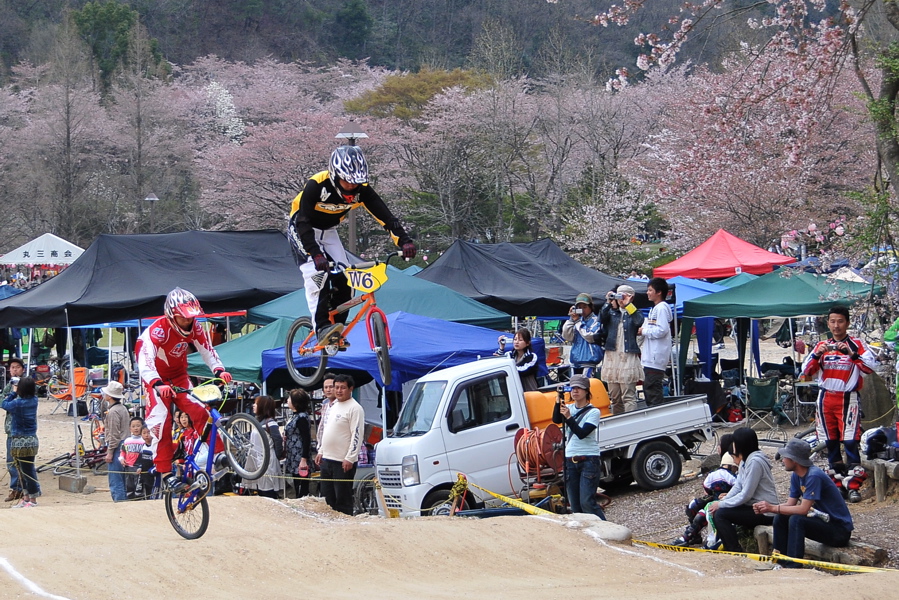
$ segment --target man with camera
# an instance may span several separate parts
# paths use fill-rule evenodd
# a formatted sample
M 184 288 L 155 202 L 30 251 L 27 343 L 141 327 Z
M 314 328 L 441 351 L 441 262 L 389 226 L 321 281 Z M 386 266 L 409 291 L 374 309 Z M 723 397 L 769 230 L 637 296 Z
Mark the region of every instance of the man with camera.
M 575 305 L 570 308 L 568 314 L 569 318 L 563 325 L 562 336 L 565 341 L 572 343 L 572 348 L 570 354 L 570 360 L 574 374 L 579 374 L 590 368 L 595 368 L 597 364 L 603 361 L 603 351 L 601 345 L 604 341 L 601 331 L 601 325 L 598 317 L 594 311 L 592 296 L 586 293 L 581 293 L 576 296 Z
M 858 502 L 861 498 L 857 488 L 866 476 L 860 465 L 859 443 L 861 435 L 859 396 L 863 383 L 862 375 L 871 373 L 876 365 L 876 355 L 859 340 L 848 335 L 849 311 L 845 306 L 835 306 L 828 312 L 828 326 L 833 338 L 818 343 L 803 363 L 802 378 L 807 379 L 814 375 L 820 389 L 816 409 L 818 440 L 825 440 L 830 468 L 833 476 L 840 475 L 841 486 L 851 502 Z M 844 463 L 840 446 L 842 442 L 847 457 Z M 846 477 L 851 470 L 852 476 Z
M 598 431 L 600 411 L 590 403 L 591 395 L 589 379 L 583 375 L 573 375 L 567 385 L 560 385 L 557 389 L 557 398 L 554 406 L 552 419 L 554 423 L 565 425 L 567 435 L 565 446 L 565 470 L 566 492 L 572 513 L 591 513 L 606 521 L 605 514 L 596 499 L 596 494 L 601 473 Z M 564 395 L 568 390 L 574 405 L 565 405 Z
M 600 312 L 600 320 L 607 333 L 605 348 L 605 357 L 602 370 L 602 380 L 606 383 L 610 398 L 612 414 L 616 415 L 636 410 L 636 385 L 644 376 L 641 360 L 641 350 L 637 340 L 638 330 L 643 326 L 644 317 L 632 302 L 635 295 L 634 289 L 628 285 L 620 285 L 616 291 L 610 291 L 606 297 L 607 301 Z

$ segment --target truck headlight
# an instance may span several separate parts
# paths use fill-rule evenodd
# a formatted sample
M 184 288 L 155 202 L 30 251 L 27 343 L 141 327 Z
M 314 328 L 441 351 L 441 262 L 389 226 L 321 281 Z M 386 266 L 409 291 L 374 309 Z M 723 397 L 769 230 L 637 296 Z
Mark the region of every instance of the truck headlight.
M 403 486 L 410 487 L 420 484 L 420 479 L 417 455 L 410 455 L 404 457 L 402 461 L 402 482 Z

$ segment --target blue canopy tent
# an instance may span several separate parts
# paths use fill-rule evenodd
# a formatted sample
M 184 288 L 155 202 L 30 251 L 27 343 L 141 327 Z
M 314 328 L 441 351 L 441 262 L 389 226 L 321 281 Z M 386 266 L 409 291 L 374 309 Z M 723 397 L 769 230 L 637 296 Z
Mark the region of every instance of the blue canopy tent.
M 389 265 L 388 270 L 389 279 L 377 292 L 378 307 L 387 314 L 398 311 L 489 328 L 508 329 L 512 318 L 505 313 L 466 297 L 445 286 L 415 277 L 403 275 L 403 271 Z M 247 318 L 249 322 L 259 324 L 269 323 L 279 318 L 295 319 L 301 316 L 310 316 L 303 288 L 282 297 L 248 310 Z M 351 310 L 351 317 L 360 309 Z
M 0 299 L 7 298 L 18 294 L 25 291 L 8 284 L 0 286 Z
M 437 369 L 462 364 L 493 354 L 497 346 L 498 332 L 490 329 L 401 312 L 388 314 L 388 322 L 392 344 L 390 352 L 392 376 L 392 383 L 387 389 L 397 391 L 402 390 L 402 384 Z M 365 371 L 381 384 L 376 355 L 370 348 L 365 326 L 353 328 L 348 337 L 352 347 L 328 359 L 328 369 Z M 262 352 L 262 376 L 264 381 L 279 369 L 286 370 L 286 361 L 283 347 Z M 542 338 L 533 338 L 533 348 L 538 357 L 539 370 L 538 376 L 546 375 L 548 371 L 545 364 L 545 348 Z M 314 366 L 312 357 L 296 361 L 297 367 Z

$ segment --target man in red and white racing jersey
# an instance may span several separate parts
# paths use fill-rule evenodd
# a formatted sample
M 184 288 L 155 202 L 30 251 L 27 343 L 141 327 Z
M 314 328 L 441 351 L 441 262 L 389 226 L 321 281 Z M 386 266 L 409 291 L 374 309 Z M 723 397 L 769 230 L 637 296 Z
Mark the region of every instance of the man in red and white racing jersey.
M 225 369 L 204 330 L 196 319 L 204 314 L 199 302 L 193 294 L 180 288 L 174 288 L 167 296 L 164 307 L 165 316 L 156 320 L 141 334 L 136 346 L 140 376 L 146 390 L 148 399 L 146 423 L 153 436 L 158 440 L 154 461 L 157 472 L 163 475 L 165 484 L 176 491 L 182 485 L 172 471 L 172 461 L 174 449 L 171 443 L 172 417 L 169 406 L 173 402 L 181 410 L 187 413 L 201 437 L 209 417 L 205 405 L 191 398 L 185 393 L 176 393 L 172 386 L 190 389 L 191 385 L 187 371 L 187 356 L 191 345 L 196 349 L 215 376 L 230 384 L 231 376 Z M 216 453 L 224 449 L 221 440 L 216 440 Z
M 817 435 L 819 440 L 825 440 L 830 470 L 844 476 L 858 467 L 860 477 L 865 476 L 860 466 L 859 444 L 861 433 L 859 394 L 863 384 L 862 375 L 871 373 L 876 365 L 876 356 L 861 340 L 848 336 L 849 312 L 845 306 L 834 306 L 828 313 L 828 325 L 833 339 L 819 342 L 806 359 L 802 372 L 803 377 L 815 376 L 820 388 L 817 404 Z M 840 447 L 841 441 L 845 449 L 846 459 L 844 464 Z M 844 490 L 851 492 L 852 488 L 847 486 L 849 482 L 843 479 Z M 856 501 L 857 487 L 856 494 L 850 495 L 850 500 Z

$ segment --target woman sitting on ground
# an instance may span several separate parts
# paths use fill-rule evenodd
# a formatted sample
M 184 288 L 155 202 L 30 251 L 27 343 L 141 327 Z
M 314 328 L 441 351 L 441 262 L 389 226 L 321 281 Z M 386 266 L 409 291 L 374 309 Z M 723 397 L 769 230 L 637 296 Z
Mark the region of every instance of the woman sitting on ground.
M 774 517 L 773 513 L 756 514 L 752 507 L 754 503 L 762 501 L 779 504 L 770 462 L 766 456 L 759 450 L 758 439 L 755 430 L 745 427 L 737 429 L 734 433 L 730 453 L 739 467 L 736 483 L 724 499 L 711 503 L 709 507 L 719 539 L 723 545 L 723 550 L 730 552 L 743 552 L 736 530 L 737 525 L 753 529 L 756 525 L 772 525 Z

